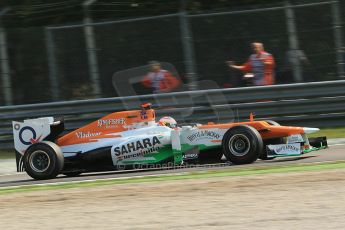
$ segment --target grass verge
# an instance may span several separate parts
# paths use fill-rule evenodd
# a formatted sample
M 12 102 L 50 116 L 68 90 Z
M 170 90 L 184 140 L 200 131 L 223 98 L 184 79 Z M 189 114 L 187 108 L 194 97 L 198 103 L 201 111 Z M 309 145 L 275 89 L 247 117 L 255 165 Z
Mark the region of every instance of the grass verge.
M 13 159 L 15 158 L 15 154 L 14 151 L 0 151 L 0 160 L 3 159 Z
M 340 161 L 338 162 L 326 163 L 306 164 L 287 166 L 265 166 L 245 168 L 222 169 L 218 169 L 203 171 L 183 173 L 168 175 L 146 176 L 130 178 L 107 179 L 103 179 L 92 181 L 66 182 L 55 184 L 33 185 L 26 185 L 9 188 L 0 188 L 0 195 L 16 192 L 26 192 L 44 190 L 66 189 L 75 188 L 79 188 L 101 186 L 121 184 L 135 183 L 154 182 L 167 181 L 191 179 L 200 179 L 221 177 L 254 175 L 276 173 L 288 173 L 293 172 L 314 171 L 336 169 L 345 169 L 345 161 Z
M 310 137 L 326 136 L 328 138 L 326 139 L 339 138 L 345 138 L 345 127 L 339 127 L 335 128 L 321 128 L 319 132 L 314 133 L 307 135 Z

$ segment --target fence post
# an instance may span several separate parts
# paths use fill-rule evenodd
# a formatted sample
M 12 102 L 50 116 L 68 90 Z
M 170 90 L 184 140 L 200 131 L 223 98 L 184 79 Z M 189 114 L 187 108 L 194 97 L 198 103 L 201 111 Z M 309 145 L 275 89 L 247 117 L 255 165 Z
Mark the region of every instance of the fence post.
M 13 99 L 11 82 L 10 71 L 9 63 L 6 37 L 6 33 L 2 25 L 2 22 L 1 17 L 5 14 L 6 14 L 9 9 L 10 8 L 6 8 L 1 11 L 0 12 L 0 54 L 1 68 L 2 84 L 2 88 L 6 106 L 7 105 L 12 105 L 13 103 Z
M 286 19 L 289 43 L 289 48 L 291 53 L 285 58 L 291 58 L 291 60 L 286 60 L 291 62 L 294 80 L 296 82 L 303 82 L 302 69 L 301 63 L 300 60 L 300 53 L 298 37 L 297 31 L 296 27 L 295 16 L 294 12 L 289 1 L 285 1 L 285 9 L 284 7 Z
M 196 90 L 198 89 L 196 73 L 196 68 L 194 50 L 192 34 L 188 17 L 186 10 L 186 0 L 181 0 L 180 3 L 180 12 L 179 14 L 180 20 L 181 36 L 182 46 L 183 44 L 184 61 L 186 69 L 186 73 L 188 81 L 189 89 L 192 90 Z
M 100 83 L 100 79 L 98 65 L 96 49 L 96 44 L 93 26 L 92 25 L 92 20 L 89 11 L 89 6 L 98 0 L 88 0 L 84 2 L 83 1 L 84 19 L 84 30 L 86 45 L 87 52 L 88 58 L 89 70 L 95 96 L 99 98 L 102 94 Z
M 336 56 L 337 69 L 338 77 L 340 78 L 344 78 L 345 76 L 344 72 L 345 66 L 345 59 L 344 61 L 345 50 L 343 50 L 343 43 L 342 30 L 342 26 L 340 12 L 339 8 L 340 8 L 338 0 L 334 0 L 333 2 L 332 0 L 332 13 L 333 25 L 334 37 Z
M 49 77 L 51 89 L 52 97 L 53 101 L 58 101 L 60 98 L 59 86 L 59 82 L 57 73 L 56 62 L 55 49 L 54 42 L 51 29 L 50 30 L 47 26 L 45 29 L 46 45 L 48 61 L 49 73 Z

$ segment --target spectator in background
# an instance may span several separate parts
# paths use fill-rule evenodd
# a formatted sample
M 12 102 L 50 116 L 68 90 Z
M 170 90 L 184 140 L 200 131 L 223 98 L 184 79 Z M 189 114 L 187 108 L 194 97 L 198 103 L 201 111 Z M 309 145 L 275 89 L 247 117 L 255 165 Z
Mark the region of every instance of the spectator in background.
M 242 65 L 236 65 L 231 61 L 227 62 L 229 67 L 240 70 L 246 73 L 252 73 L 252 84 L 258 86 L 267 85 L 271 85 L 275 83 L 274 70 L 275 66 L 275 62 L 273 57 L 271 54 L 264 51 L 264 47 L 262 43 L 255 42 L 251 44 L 254 54 L 251 55 L 246 63 Z
M 169 71 L 162 69 L 161 64 L 157 61 L 150 61 L 149 64 L 150 68 L 150 72 L 144 77 L 141 83 L 146 87 L 148 88 L 152 88 L 153 89 L 153 93 L 157 93 L 170 92 L 172 91 L 181 85 L 181 81 L 170 73 Z
M 310 81 L 313 79 L 310 77 L 310 73 L 306 73 L 306 68 L 307 70 L 310 65 L 310 63 L 304 51 L 299 49 L 297 50 L 289 50 L 286 52 L 284 65 L 282 73 L 282 79 L 279 81 L 282 83 L 291 83 L 296 82 L 294 78 L 294 76 L 293 72 L 294 66 L 299 66 L 303 79 L 303 80 Z

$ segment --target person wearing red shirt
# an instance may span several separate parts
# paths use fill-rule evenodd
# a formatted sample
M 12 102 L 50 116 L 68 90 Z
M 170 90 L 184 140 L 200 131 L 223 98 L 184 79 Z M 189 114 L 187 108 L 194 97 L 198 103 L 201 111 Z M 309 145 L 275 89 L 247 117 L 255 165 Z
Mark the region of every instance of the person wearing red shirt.
M 148 88 L 152 88 L 153 89 L 153 93 L 157 93 L 170 92 L 177 88 L 181 83 L 181 81 L 175 77 L 168 71 L 161 68 L 161 64 L 156 61 L 152 61 L 149 63 L 150 67 L 150 71 L 143 79 L 141 83 L 146 87 Z
M 275 63 L 273 56 L 269 53 L 264 51 L 264 47 L 262 43 L 256 43 L 251 43 L 254 54 L 251 55 L 246 63 L 242 65 L 236 65 L 231 61 L 228 62 L 229 67 L 240 70 L 246 73 L 253 73 L 253 84 L 257 86 L 268 85 L 274 85 L 275 81 L 274 73 Z

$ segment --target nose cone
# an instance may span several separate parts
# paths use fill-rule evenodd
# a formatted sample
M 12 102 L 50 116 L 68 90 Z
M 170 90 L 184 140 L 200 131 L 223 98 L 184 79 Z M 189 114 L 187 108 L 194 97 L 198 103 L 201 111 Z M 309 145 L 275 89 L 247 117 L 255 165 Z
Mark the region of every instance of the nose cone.
M 305 134 L 308 134 L 316 132 L 320 130 L 319 128 L 314 128 L 304 127 L 303 129 Z

